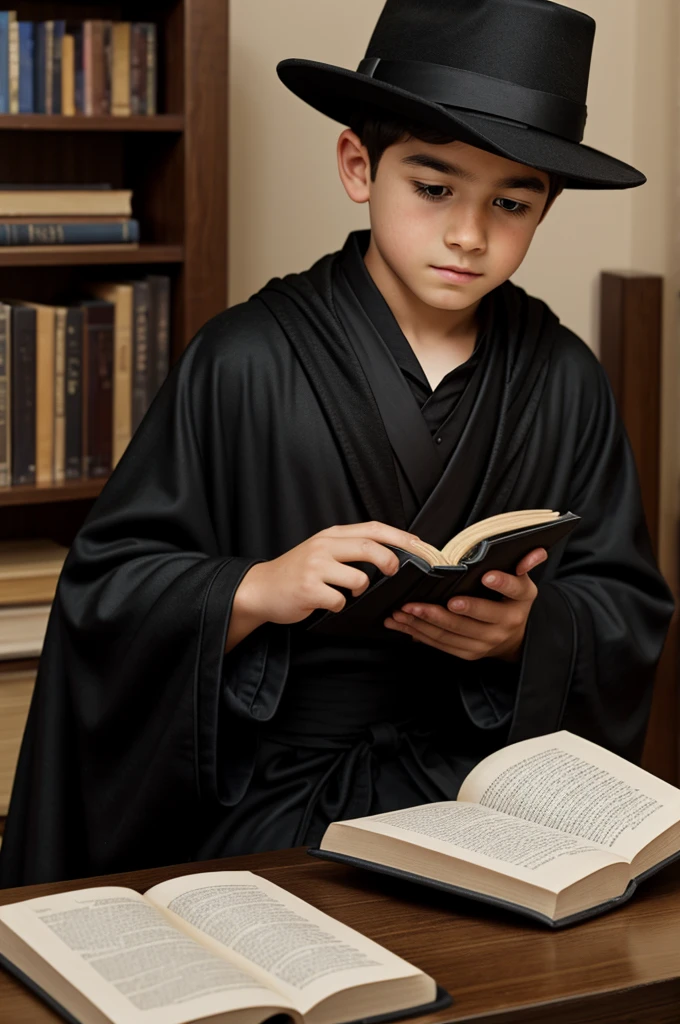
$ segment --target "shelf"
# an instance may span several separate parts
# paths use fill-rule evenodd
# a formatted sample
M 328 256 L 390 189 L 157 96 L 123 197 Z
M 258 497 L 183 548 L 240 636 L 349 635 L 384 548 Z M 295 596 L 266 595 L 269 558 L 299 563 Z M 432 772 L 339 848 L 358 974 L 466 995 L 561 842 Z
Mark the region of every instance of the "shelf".
M 0 130 L 11 131 L 66 131 L 169 132 L 181 133 L 184 128 L 184 116 L 180 114 L 140 115 L 126 117 L 109 115 L 93 116 L 77 115 L 73 116 L 36 114 L 2 114 L 0 118 Z
M 85 479 L 69 481 L 59 485 L 29 485 L 0 488 L 0 507 L 33 505 L 76 500 L 91 499 L 98 497 L 106 481 L 106 477 L 96 479 Z
M 129 248 L 122 244 L 118 245 L 9 246 L 0 248 L 0 267 L 45 266 L 70 266 L 91 264 L 96 265 L 119 264 L 182 263 L 184 258 L 184 251 L 182 245 L 141 245 Z

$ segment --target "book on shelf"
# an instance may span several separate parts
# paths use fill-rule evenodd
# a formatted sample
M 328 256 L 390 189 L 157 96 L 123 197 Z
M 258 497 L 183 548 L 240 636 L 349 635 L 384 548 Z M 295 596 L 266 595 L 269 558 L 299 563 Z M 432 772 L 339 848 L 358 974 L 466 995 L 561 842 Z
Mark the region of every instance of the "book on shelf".
M 59 306 L 20 300 L 0 301 L 0 488 L 15 485 L 58 485 L 70 480 L 107 477 L 119 460 L 168 373 L 170 348 L 170 278 L 165 275 L 149 275 L 141 281 L 92 283 L 89 287 L 91 298 L 75 299 Z
M 140 238 L 139 223 L 135 218 L 127 220 L 80 220 L 76 222 L 35 220 L 28 223 L 20 223 L 4 220 L 0 221 L 0 247 L 25 246 L 114 244 L 119 243 L 129 248 L 138 246 Z
M 2 607 L 49 602 L 53 599 L 57 583 L 68 549 L 45 538 L 36 539 L 4 541 L 0 542 L 0 603 Z
M 131 113 L 154 115 L 157 110 L 157 30 L 155 23 L 118 22 L 105 19 L 24 21 L 18 22 L 14 11 L 2 11 L 0 15 L 0 113 L 23 113 L 103 116 L 110 114 L 127 116 Z
M 396 876 L 520 912 L 553 927 L 568 925 L 612 909 L 631 898 L 639 883 L 680 856 L 680 790 L 596 744 L 563 730 L 505 746 L 482 760 L 465 778 L 456 799 L 329 824 L 315 855 Z
M 26 984 L 82 1024 L 162 1024 L 182 1024 L 209 1019 L 214 1024 L 254 1024 L 276 1018 L 304 1024 L 341 1024 L 348 1021 L 389 1020 L 446 1007 L 453 1001 L 430 976 L 388 950 L 264 878 L 248 871 L 215 871 L 181 876 L 153 886 L 143 894 L 120 886 L 93 886 L 0 906 L 0 960 Z
M 50 602 L 20 606 L 0 607 L 0 660 L 39 657 L 41 653 L 51 606 Z
M 114 189 L 105 184 L 89 186 L 83 185 L 52 185 L 44 188 L 30 183 L 23 186 L 0 184 L 0 218 L 26 217 L 35 219 L 74 216 L 81 218 L 95 218 L 100 216 L 132 218 L 132 191 L 125 189 Z
M 5 668 L 0 673 L 0 815 L 7 815 L 19 751 L 35 682 L 36 672 L 33 668 Z
M 514 574 L 518 563 L 533 549 L 543 547 L 548 551 L 571 532 L 581 517 L 569 512 L 562 514 L 549 508 L 506 512 L 475 522 L 450 539 L 441 551 L 423 540 L 409 551 L 387 544 L 399 557 L 399 569 L 392 575 L 384 575 L 375 566 L 367 565 L 366 571 L 370 581 L 368 588 L 358 597 L 339 587 L 347 596 L 345 606 L 338 612 L 317 612 L 312 618 L 308 631 L 337 635 L 360 634 L 382 636 L 384 619 L 406 603 L 415 602 L 445 605 L 453 595 L 468 595 L 497 600 L 502 596 L 483 585 L 482 577 L 492 569 Z

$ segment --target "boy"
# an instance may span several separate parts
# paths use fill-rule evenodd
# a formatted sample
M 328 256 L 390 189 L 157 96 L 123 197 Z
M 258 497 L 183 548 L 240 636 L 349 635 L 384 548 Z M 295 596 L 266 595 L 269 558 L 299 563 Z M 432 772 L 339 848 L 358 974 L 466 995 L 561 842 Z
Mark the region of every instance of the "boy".
M 279 64 L 280 78 L 299 95 L 346 126 L 337 144 L 340 178 L 353 201 L 370 203 L 371 231 L 350 233 L 342 252 L 325 256 L 306 272 L 272 280 L 257 295 L 208 322 L 175 367 L 73 545 L 58 588 L 19 766 L 1 861 L 2 884 L 13 885 L 317 842 L 329 821 L 455 796 L 463 777 L 482 756 L 506 743 L 564 726 L 633 759 L 641 753 L 654 671 L 674 604 L 652 556 L 630 449 L 604 373 L 586 346 L 542 303 L 508 281 L 561 188 L 625 188 L 645 182 L 637 170 L 581 144 L 594 21 L 583 14 L 540 0 L 388 0 L 357 73 L 296 59 Z M 385 620 L 385 639 L 340 645 L 306 630 L 310 612 L 343 607 L 339 586 L 361 593 L 368 576 L 350 563 L 371 563 L 387 574 L 397 567 L 387 543 L 408 547 L 418 535 L 439 546 L 466 524 L 504 510 L 541 507 L 578 513 L 583 519 L 559 552 L 533 551 L 516 571 L 484 578 L 503 598 L 397 610 Z

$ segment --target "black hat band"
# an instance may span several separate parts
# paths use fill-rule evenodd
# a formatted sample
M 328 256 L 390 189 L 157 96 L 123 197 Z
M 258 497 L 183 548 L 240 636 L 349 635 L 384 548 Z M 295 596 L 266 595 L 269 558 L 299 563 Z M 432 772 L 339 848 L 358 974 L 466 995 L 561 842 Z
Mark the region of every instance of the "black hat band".
M 577 143 L 582 140 L 587 116 L 587 107 L 557 95 L 535 90 L 504 80 L 452 67 L 424 62 L 384 60 L 380 58 L 363 58 L 356 71 L 374 79 L 409 91 L 428 101 L 510 119 L 551 133 Z

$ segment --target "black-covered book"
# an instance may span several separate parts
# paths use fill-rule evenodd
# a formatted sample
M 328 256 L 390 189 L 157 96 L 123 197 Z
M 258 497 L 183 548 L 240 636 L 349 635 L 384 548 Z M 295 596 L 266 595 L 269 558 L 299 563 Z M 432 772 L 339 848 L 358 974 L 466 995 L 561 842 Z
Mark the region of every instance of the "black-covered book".
M 630 899 L 640 882 L 680 856 L 680 790 L 597 745 L 565 730 L 505 746 L 482 760 L 465 778 L 456 800 L 429 804 L 330 824 L 315 855 L 407 879 L 523 913 L 555 928 L 603 913 Z
M 0 907 L 0 962 L 67 1019 L 82 1024 L 153 1024 L 185 1024 L 208 1020 L 213 1024 L 258 1024 L 265 1021 L 291 1021 L 300 1024 L 339 1024 L 351 1021 L 388 1021 L 448 1007 L 453 1000 L 423 971 L 269 881 L 247 871 L 217 871 L 179 877 L 156 885 L 141 896 L 136 890 L 115 886 L 88 887 L 36 898 Z
M 11 383 L 10 387 L 11 433 L 11 479 L 13 485 L 35 484 L 36 480 L 36 310 L 11 303 L 12 307 L 11 326 Z
M 309 631 L 335 635 L 367 635 L 384 637 L 384 619 L 408 602 L 415 602 L 445 605 L 456 594 L 497 599 L 501 596 L 481 583 L 483 575 L 493 569 L 514 574 L 518 563 L 533 549 L 543 547 L 548 551 L 568 535 L 581 518 L 577 515 L 545 509 L 506 512 L 474 523 L 456 535 L 440 550 L 422 541 L 410 551 L 388 545 L 399 557 L 399 570 L 392 576 L 382 574 L 375 566 L 360 564 L 371 580 L 369 587 L 359 596 L 353 597 L 349 591 L 339 588 L 347 599 L 342 611 L 315 613 L 310 619 Z

